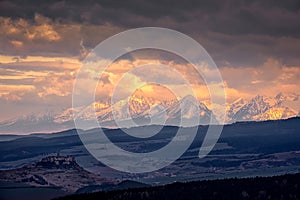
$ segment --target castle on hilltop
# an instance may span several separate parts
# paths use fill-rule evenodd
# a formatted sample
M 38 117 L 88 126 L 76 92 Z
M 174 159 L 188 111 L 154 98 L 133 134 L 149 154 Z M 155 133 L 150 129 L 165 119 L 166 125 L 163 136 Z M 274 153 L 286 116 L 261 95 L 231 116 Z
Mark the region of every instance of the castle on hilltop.
M 77 164 L 74 157 L 69 155 L 65 156 L 60 156 L 59 153 L 55 156 L 49 156 L 41 159 L 40 163 L 39 161 L 38 164 L 39 166 L 50 167 L 68 167 L 77 165 Z

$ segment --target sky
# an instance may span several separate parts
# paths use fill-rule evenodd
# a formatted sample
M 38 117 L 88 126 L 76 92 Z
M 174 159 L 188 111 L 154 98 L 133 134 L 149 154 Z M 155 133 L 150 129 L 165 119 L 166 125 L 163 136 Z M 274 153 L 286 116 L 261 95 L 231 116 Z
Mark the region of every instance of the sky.
M 6 1 L 0 0 L 0 121 L 35 112 L 60 112 L 72 106 L 72 93 L 74 81 L 85 57 L 102 41 L 113 35 L 132 28 L 147 27 L 163 27 L 179 31 L 189 36 L 201 44 L 214 60 L 222 75 L 226 87 L 227 101 L 231 102 L 241 97 L 250 98 L 258 94 L 269 96 L 275 96 L 278 92 L 295 93 L 300 94 L 299 84 L 300 80 L 300 0 L 268 0 L 264 1 L 228 0 L 221 1 L 213 0 L 188 0 L 182 1 L 160 0 L 137 0 L 119 1 L 111 0 L 95 1 L 91 0 L 83 1 L 35 1 L 31 0 L 25 1 L 20 0 Z M 198 80 L 189 64 L 184 62 L 174 62 L 174 55 L 170 55 L 164 52 L 156 52 L 134 52 L 115 61 L 100 79 L 97 91 L 100 100 L 106 100 L 111 96 L 113 88 L 124 72 L 142 64 L 151 63 L 169 65 L 180 70 L 190 80 Z M 129 74 L 122 90 L 125 96 L 126 88 L 147 82 L 145 74 L 154 76 L 158 72 L 150 68 L 146 70 Z M 199 78 L 199 83 L 192 83 L 199 99 L 204 101 L 208 99 L 207 90 Z

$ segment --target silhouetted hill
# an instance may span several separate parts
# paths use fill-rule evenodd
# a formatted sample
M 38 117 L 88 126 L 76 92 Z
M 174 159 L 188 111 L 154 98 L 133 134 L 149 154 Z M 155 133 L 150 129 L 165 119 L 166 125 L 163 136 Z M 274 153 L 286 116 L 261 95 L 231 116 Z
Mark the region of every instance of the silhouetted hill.
M 59 198 L 61 200 L 66 200 L 70 199 L 75 200 L 79 199 L 92 200 L 96 199 L 117 200 L 125 199 L 136 200 L 134 199 L 155 200 L 162 199 L 167 200 L 206 199 L 214 199 L 223 200 L 232 199 L 230 200 L 239 199 L 282 199 L 286 200 L 293 199 L 300 199 L 300 173 L 290 175 L 286 175 L 270 177 L 261 177 L 237 179 L 237 178 L 218 180 L 202 181 L 182 183 L 175 183 L 163 186 L 147 188 L 141 188 L 104 192 L 100 192 L 88 194 L 73 195 Z
M 150 185 L 143 183 L 142 183 L 135 181 L 129 180 L 125 180 L 117 184 L 111 183 L 104 183 L 101 185 L 94 185 L 83 187 L 76 191 L 77 194 L 89 193 L 101 191 L 107 191 L 118 190 L 122 190 L 134 188 L 141 188 L 150 187 Z
M 0 181 L 4 182 L 17 183 L 21 183 L 36 187 L 56 187 L 68 192 L 74 192 L 83 187 L 91 185 L 100 185 L 104 183 L 108 183 L 113 184 L 111 181 L 99 175 L 94 174 L 87 171 L 78 165 L 74 157 L 70 156 L 62 156 L 58 155 L 56 156 L 50 156 L 42 158 L 39 162 L 32 163 L 24 166 L 20 168 L 8 170 L 0 170 Z

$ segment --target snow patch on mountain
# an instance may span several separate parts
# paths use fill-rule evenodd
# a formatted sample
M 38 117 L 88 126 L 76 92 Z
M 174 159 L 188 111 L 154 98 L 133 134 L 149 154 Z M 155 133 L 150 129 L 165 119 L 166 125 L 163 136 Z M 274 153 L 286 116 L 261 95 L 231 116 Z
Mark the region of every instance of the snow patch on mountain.
M 28 115 L 24 115 L 18 118 L 0 122 L 0 133 L 14 133 L 21 134 L 35 132 L 51 132 L 74 128 L 73 116 L 74 117 L 88 123 L 96 119 L 102 127 L 118 127 L 116 121 L 125 122 L 131 119 L 135 122 L 133 125 L 138 126 L 155 124 L 160 125 L 193 126 L 201 124 L 206 124 L 217 123 L 219 119 L 224 119 L 224 113 L 220 112 L 216 112 L 221 105 L 211 105 L 206 102 L 200 102 L 192 96 L 186 96 L 181 99 L 163 97 L 164 99 L 154 98 L 150 95 L 146 95 L 140 90 L 130 98 L 124 99 L 117 102 L 111 106 L 111 101 L 95 102 L 85 107 L 69 108 L 57 114 L 51 113 L 32 113 Z M 226 105 L 226 119 L 225 123 L 233 123 L 239 121 L 259 121 L 285 119 L 297 116 L 300 116 L 300 95 L 292 93 L 280 93 L 273 97 L 258 95 L 251 99 L 240 98 L 233 102 Z

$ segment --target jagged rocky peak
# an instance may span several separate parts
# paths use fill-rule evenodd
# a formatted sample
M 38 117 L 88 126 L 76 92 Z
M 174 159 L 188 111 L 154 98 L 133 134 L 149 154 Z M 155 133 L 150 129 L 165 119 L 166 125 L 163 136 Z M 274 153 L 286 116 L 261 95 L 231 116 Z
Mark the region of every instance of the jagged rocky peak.
M 159 105 L 165 108 L 166 108 L 172 105 L 178 101 L 175 95 L 170 91 L 166 88 L 158 84 L 150 84 L 136 90 L 135 91 L 131 96 L 128 101 L 130 114 L 134 116 L 144 114 L 148 114 L 152 108 Z
M 285 100 L 296 101 L 299 99 L 299 95 L 294 93 L 287 93 L 282 92 L 278 93 L 275 97 L 276 99 L 281 101 Z
M 158 119 L 151 122 L 152 124 L 173 125 L 178 125 L 178 121 L 182 117 L 185 119 L 194 121 L 195 117 L 200 117 L 200 124 L 206 125 L 211 123 L 211 116 L 216 119 L 222 119 L 224 114 L 212 110 L 212 106 L 204 101 L 200 101 L 191 95 L 182 96 L 178 97 L 166 88 L 162 86 L 150 84 L 138 89 L 129 97 L 125 99 L 117 100 L 113 102 L 109 99 L 102 99 L 87 106 L 70 108 L 57 115 L 49 114 L 33 114 L 10 120 L 0 121 L 0 133 L 14 133 L 55 132 L 75 128 L 73 118 L 79 119 L 88 125 L 84 129 L 96 128 L 92 122 L 96 117 L 102 127 L 111 128 L 119 127 L 114 121 L 125 121 L 130 119 L 134 119 L 138 125 L 150 125 L 149 118 Z M 300 115 L 300 94 L 282 92 L 274 96 L 268 96 L 258 95 L 252 98 L 240 98 L 226 105 L 226 123 L 233 123 L 239 121 L 257 121 L 286 119 Z M 216 108 L 220 105 L 212 105 Z

